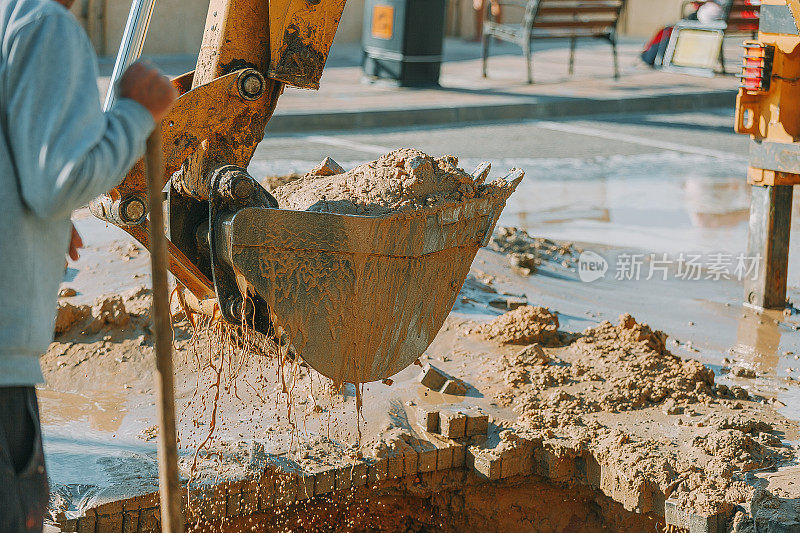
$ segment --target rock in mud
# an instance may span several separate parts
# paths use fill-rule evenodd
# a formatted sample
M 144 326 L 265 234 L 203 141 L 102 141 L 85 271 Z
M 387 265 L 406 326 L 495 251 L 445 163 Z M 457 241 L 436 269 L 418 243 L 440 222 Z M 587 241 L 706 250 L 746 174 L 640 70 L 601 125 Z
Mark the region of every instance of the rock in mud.
M 288 209 L 370 216 L 381 216 L 392 212 L 413 210 L 449 202 L 463 201 L 506 186 L 503 180 L 486 185 L 477 183 L 473 177 L 458 166 L 458 160 L 453 156 L 434 158 L 418 150 L 410 149 L 400 149 L 341 174 L 334 162 L 324 162 L 302 178 L 277 187 L 273 192 L 281 208 Z
M 486 337 L 504 344 L 530 344 L 537 343 L 547 346 L 554 346 L 559 343 L 558 332 L 559 322 L 557 316 L 544 307 L 522 306 L 499 317 L 479 327 L 478 331 Z
M 59 298 L 66 297 L 73 297 L 77 295 L 77 291 L 74 288 L 70 287 L 64 287 L 59 290 L 58 296 Z
M 757 377 L 757 374 L 755 370 L 751 368 L 737 365 L 731 368 L 730 373 L 734 376 L 742 378 L 748 378 L 752 379 Z
M 489 246 L 493 250 L 508 255 L 509 262 L 520 272 L 525 275 L 530 275 L 536 272 L 537 268 L 545 261 L 556 263 L 568 268 L 576 267 L 581 251 L 570 243 L 560 244 L 549 239 L 533 237 L 523 230 L 515 227 L 505 227 L 501 226 L 496 229 Z
M 112 296 L 111 297 L 98 299 L 92 308 L 92 312 L 93 320 L 88 329 L 93 332 L 97 332 L 107 326 L 114 328 L 120 328 L 126 326 L 130 321 L 130 316 L 127 311 L 121 296 Z
M 60 335 L 65 333 L 71 329 L 76 325 L 86 319 L 91 315 L 91 308 L 86 305 L 75 305 L 65 302 L 60 301 L 58 304 L 55 323 L 55 334 Z

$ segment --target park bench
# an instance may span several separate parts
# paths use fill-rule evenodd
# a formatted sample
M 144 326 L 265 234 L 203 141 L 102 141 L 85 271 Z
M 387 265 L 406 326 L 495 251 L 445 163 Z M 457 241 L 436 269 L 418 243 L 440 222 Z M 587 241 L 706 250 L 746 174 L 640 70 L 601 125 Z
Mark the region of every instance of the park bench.
M 722 21 L 725 23 L 724 36 L 726 37 L 741 36 L 756 37 L 759 30 L 760 0 L 733 0 L 724 8 Z M 693 0 L 682 3 L 680 16 L 683 20 L 688 17 L 691 12 L 695 12 L 699 6 L 709 0 L 700 1 Z M 725 65 L 724 51 L 721 47 L 719 58 L 720 66 L 723 73 L 727 73 Z
M 497 21 L 491 11 L 491 2 L 485 2 L 483 32 L 483 76 L 487 77 L 487 65 L 490 42 L 492 38 L 516 44 L 522 48 L 526 61 L 528 83 L 533 83 L 531 44 L 533 39 L 570 39 L 569 74 L 574 73 L 574 58 L 577 38 L 600 38 L 608 41 L 612 47 L 615 79 L 619 77 L 619 70 L 617 52 L 617 26 L 625 0 L 492 0 L 496 4 L 525 10 L 521 24 L 505 24 Z

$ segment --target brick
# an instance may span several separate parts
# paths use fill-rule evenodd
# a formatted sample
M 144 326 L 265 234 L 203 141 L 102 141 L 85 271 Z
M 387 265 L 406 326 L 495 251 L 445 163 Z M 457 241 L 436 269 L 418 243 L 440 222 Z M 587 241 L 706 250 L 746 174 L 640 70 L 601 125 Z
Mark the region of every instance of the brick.
M 139 509 L 135 509 L 137 510 L 124 511 L 123 524 L 123 533 L 137 533 L 139 529 Z
M 724 513 L 715 515 L 702 515 L 679 507 L 677 501 L 667 499 L 664 504 L 664 517 L 669 529 L 670 525 L 673 530 L 688 531 L 700 533 L 714 533 L 728 530 L 727 529 L 728 516 Z M 796 529 L 792 529 L 792 524 L 787 527 L 775 528 L 775 530 L 788 531 L 795 531 Z M 771 530 L 770 524 L 766 527 Z
M 515 443 L 513 447 L 504 451 L 501 455 L 501 477 L 505 478 L 520 475 L 528 475 L 532 472 L 534 467 L 533 442 L 521 439 Z
M 501 458 L 493 455 L 484 450 L 472 446 L 467 449 L 467 466 L 472 469 L 481 477 L 491 480 L 495 480 L 500 479 L 501 473 Z
M 79 522 L 78 519 L 68 519 L 63 523 L 62 533 L 76 533 L 78 530 L 78 526 Z
M 418 470 L 418 456 L 417 452 L 413 448 L 409 446 L 404 451 L 403 457 L 404 467 L 404 474 L 411 476 L 417 474 Z
M 275 505 L 276 497 L 276 492 L 275 487 L 276 481 L 273 475 L 269 473 L 263 473 L 259 480 L 257 492 L 259 510 L 265 511 L 271 508 Z
M 429 364 L 425 364 L 422 369 L 419 378 L 420 383 L 432 390 L 439 391 L 445 384 L 448 378 L 444 373 L 435 367 Z
M 452 439 L 465 437 L 468 417 L 464 413 L 456 411 L 444 410 L 439 413 L 439 427 L 441 435 Z
M 314 490 L 315 495 L 327 494 L 333 491 L 335 487 L 336 475 L 336 470 L 332 468 L 318 473 L 314 476 L 315 481 Z
M 440 414 L 438 410 L 425 407 L 419 407 L 417 412 L 419 425 L 424 428 L 428 432 L 435 433 L 439 431 L 440 421 Z
M 445 470 L 451 469 L 453 466 L 453 447 L 448 446 L 437 449 L 437 463 L 436 470 L 440 471 Z
M 459 443 L 457 443 L 451 446 L 453 455 L 452 466 L 454 468 L 460 468 L 465 466 L 466 462 L 466 445 Z
M 559 456 L 546 449 L 541 448 L 536 451 L 535 457 L 536 467 L 536 473 L 552 481 L 561 482 L 571 481 L 576 475 L 576 466 L 574 458 L 567 456 Z
M 365 486 L 367 483 L 367 464 L 364 462 L 358 462 L 353 465 L 352 486 L 355 487 Z
M 421 450 L 418 455 L 418 472 L 431 472 L 436 470 L 437 449 L 433 446 L 428 449 Z
M 387 464 L 387 478 L 392 479 L 402 477 L 404 474 L 404 463 L 402 454 L 398 453 L 389 456 Z
M 466 430 L 466 436 L 487 435 L 488 431 L 488 415 L 477 409 L 467 413 Z
M 274 501 L 273 505 L 282 506 L 289 505 L 298 500 L 299 483 L 296 476 L 289 474 L 283 474 L 281 475 L 277 475 L 274 479 Z
M 227 484 L 226 497 L 226 508 L 225 517 L 235 517 L 241 514 L 241 483 L 231 483 Z
M 156 507 L 157 508 L 143 508 L 140 510 L 139 523 L 139 528 L 142 533 L 156 533 L 161 531 L 160 516 L 160 509 Z
M 258 483 L 253 482 L 251 483 L 247 483 L 243 488 L 241 494 L 242 500 L 240 504 L 241 513 L 244 517 L 258 512 L 259 508 Z
M 77 529 L 78 533 L 94 533 L 96 525 L 96 515 L 94 510 L 88 510 L 84 516 L 79 518 Z
M 375 485 L 387 480 L 388 462 L 387 458 L 382 458 L 368 466 L 368 485 Z
M 123 500 L 118 500 L 104 503 L 94 508 L 95 512 L 98 517 L 102 515 L 109 516 L 120 514 L 123 510 Z
M 335 490 L 339 491 L 344 490 L 349 490 L 352 486 L 352 465 L 342 467 L 338 468 L 335 472 Z
M 296 475 L 297 483 L 297 494 L 296 499 L 299 501 L 305 500 L 313 498 L 315 489 L 315 477 L 313 474 L 301 473 Z
M 466 385 L 460 380 L 454 379 L 448 379 L 443 386 L 441 390 L 441 393 L 461 396 L 465 395 L 468 389 Z
M 588 484 L 594 488 L 599 488 L 601 484 L 602 469 L 600 465 L 593 455 L 589 454 L 585 459 Z
M 96 530 L 105 533 L 122 533 L 123 525 L 123 519 L 121 502 L 114 502 L 119 504 L 119 511 L 112 514 L 98 514 L 96 521 Z

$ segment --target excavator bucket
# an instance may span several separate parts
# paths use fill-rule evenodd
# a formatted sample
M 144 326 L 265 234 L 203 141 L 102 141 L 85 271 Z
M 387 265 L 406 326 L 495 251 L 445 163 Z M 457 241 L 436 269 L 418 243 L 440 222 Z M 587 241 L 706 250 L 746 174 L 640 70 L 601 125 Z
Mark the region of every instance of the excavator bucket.
M 513 171 L 505 179 L 510 185 L 504 195 L 475 198 L 459 203 L 374 217 L 263 208 L 246 208 L 228 216 L 221 224 L 217 239 L 219 257 L 269 305 L 276 326 L 284 327 L 301 358 L 317 371 L 337 382 L 363 383 L 390 377 L 417 360 L 434 339 L 455 301 L 479 247 L 487 244 L 507 198 L 522 179 L 522 171 Z

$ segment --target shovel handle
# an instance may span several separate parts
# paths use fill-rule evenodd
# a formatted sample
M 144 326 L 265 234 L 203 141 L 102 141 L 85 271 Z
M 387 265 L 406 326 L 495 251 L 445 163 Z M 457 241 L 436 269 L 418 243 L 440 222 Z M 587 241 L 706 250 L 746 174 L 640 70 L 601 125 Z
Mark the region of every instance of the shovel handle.
M 171 533 L 183 533 L 183 521 L 178 466 L 172 350 L 172 337 L 167 270 L 167 251 L 164 224 L 162 188 L 160 184 L 164 172 L 160 129 L 156 128 L 147 141 L 145 164 L 147 180 L 150 223 L 150 247 L 153 291 L 152 296 L 152 313 L 154 325 L 156 361 L 156 388 L 159 424 L 158 451 L 159 475 L 159 487 L 161 506 L 161 531 Z

